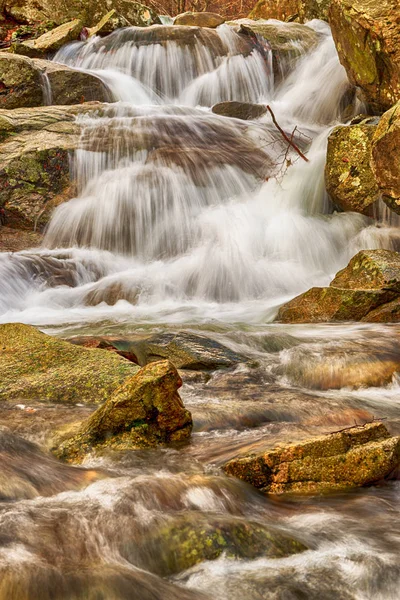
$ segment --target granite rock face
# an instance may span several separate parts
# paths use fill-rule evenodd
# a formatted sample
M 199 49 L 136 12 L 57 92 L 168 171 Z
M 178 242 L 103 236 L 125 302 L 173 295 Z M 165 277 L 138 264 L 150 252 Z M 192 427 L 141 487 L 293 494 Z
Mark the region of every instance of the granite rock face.
M 372 139 L 372 153 L 371 166 L 383 200 L 388 206 L 392 210 L 400 215 L 400 156 L 399 152 L 400 144 L 400 101 L 383 115 Z

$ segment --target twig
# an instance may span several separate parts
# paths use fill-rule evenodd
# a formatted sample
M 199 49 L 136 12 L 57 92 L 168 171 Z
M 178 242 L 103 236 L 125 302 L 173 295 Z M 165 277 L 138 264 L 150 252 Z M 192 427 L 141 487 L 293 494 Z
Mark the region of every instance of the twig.
M 304 161 L 309 162 L 309 159 L 305 156 L 294 142 L 292 138 L 294 134 L 289 138 L 282 128 L 280 126 L 277 121 L 274 113 L 269 105 L 266 106 L 266 107 L 270 114 L 272 118 L 272 120 L 275 126 L 290 146 L 292 146 L 294 149 Z
M 375 418 L 375 417 L 369 421 L 364 422 L 361 426 L 355 420 L 354 425 L 352 425 L 347 427 L 340 430 L 329 432 L 328 436 L 329 435 L 331 435 L 339 433 L 346 431 L 355 427 L 364 427 L 368 424 L 369 424 L 382 421 L 387 420 L 387 417 L 381 418 Z

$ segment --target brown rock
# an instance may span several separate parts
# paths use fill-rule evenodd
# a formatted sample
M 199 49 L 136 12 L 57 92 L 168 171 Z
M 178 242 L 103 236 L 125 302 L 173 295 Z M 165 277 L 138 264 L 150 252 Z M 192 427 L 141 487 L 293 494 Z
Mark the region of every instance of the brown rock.
M 40 58 L 44 57 L 48 54 L 54 53 L 67 43 L 78 39 L 83 27 L 83 23 L 80 19 L 75 19 L 56 28 L 46 33 L 34 40 L 30 40 L 22 42 L 18 42 L 11 45 L 11 52 L 24 55 L 33 58 Z
M 219 115 L 244 120 L 255 120 L 267 113 L 267 108 L 263 105 L 240 102 L 232 101 L 227 101 L 216 104 L 212 108 L 212 112 Z
M 304 22 L 315 18 L 327 20 L 328 16 L 328 10 L 331 0 L 259 0 L 249 15 L 249 18 L 256 19 L 277 19 L 283 21 L 295 21 Z
M 371 164 L 382 198 L 389 208 L 400 215 L 400 162 L 399 158 L 400 138 L 400 102 L 399 102 L 383 115 L 380 121 L 372 140 L 372 159 Z
M 224 23 L 225 19 L 219 15 L 215 13 L 207 12 L 185 12 L 175 17 L 174 21 L 174 25 L 191 26 L 204 27 L 211 28 L 215 28 Z

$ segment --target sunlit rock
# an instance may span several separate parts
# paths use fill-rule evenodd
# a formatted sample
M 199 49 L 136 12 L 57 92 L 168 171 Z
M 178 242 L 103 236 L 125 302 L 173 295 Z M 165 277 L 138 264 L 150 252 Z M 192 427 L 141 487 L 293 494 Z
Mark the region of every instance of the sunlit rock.
M 87 453 L 109 449 L 118 450 L 126 450 L 184 441 L 190 437 L 192 426 L 191 414 L 186 410 L 178 393 L 182 383 L 178 373 L 172 364 L 167 361 L 161 361 L 149 365 L 141 369 L 124 383 L 87 421 L 77 427 L 75 432 L 73 427 L 60 437 L 62 443 L 55 443 L 54 452 L 58 457 L 71 462 L 79 462 Z M 113 353 L 107 353 L 114 357 Z
M 202 27 L 215 28 L 224 23 L 225 19 L 219 15 L 215 13 L 207 12 L 186 12 L 176 16 L 174 20 L 174 25 L 193 26 Z
M 46 33 L 34 40 L 29 40 L 21 42 L 16 42 L 11 45 L 11 52 L 35 58 L 42 58 L 57 51 L 65 44 L 78 39 L 83 27 L 83 23 L 80 19 L 75 19 L 56 28 Z
M 351 82 L 359 86 L 363 91 L 368 102 L 374 111 L 382 112 L 390 108 L 394 103 L 400 99 L 400 29 L 398 24 L 400 16 L 400 6 L 397 0 L 383 0 L 379 2 L 372 2 L 368 0 L 332 0 L 329 13 L 329 19 L 340 60 L 346 69 Z
M 383 423 L 371 423 L 361 427 L 356 427 L 305 441 L 298 444 L 287 445 L 263 452 L 236 458 L 225 464 L 224 469 L 226 473 L 244 480 L 258 488 L 265 493 L 276 494 L 292 493 L 315 494 L 339 491 L 372 484 L 389 477 L 398 466 L 400 461 L 400 437 L 391 437 Z
M 400 136 L 400 101 L 395 106 L 386 112 L 381 118 L 372 140 L 372 160 L 371 164 L 382 198 L 389 208 L 400 215 L 400 162 L 399 158 Z

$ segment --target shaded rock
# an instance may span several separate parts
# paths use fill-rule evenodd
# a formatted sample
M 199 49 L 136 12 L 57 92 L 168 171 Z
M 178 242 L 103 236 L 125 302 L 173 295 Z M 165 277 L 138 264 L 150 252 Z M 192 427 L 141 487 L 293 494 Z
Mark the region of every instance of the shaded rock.
M 369 0 L 332 0 L 329 13 L 329 20 L 341 63 L 346 69 L 350 81 L 362 89 L 369 104 L 374 111 L 382 112 L 390 108 L 394 103 L 400 99 L 400 30 L 399 26 L 400 12 L 400 6 L 397 0 L 383 0 L 377 3 Z
M 140 369 L 134 376 L 130 378 L 85 422 L 70 436 L 71 431 L 66 434 L 67 439 L 52 449 L 59 458 L 74 462 L 81 460 L 86 454 L 95 450 L 104 450 L 108 448 L 116 450 L 125 450 L 183 441 L 190 437 L 192 426 L 191 414 L 185 409 L 177 390 L 183 385 L 178 373 L 172 364 L 167 361 L 160 361 Z M 114 358 L 113 353 L 105 353 Z
M 43 105 L 43 93 L 41 77 L 39 72 L 30 60 L 17 56 L 11 56 L 7 53 L 0 53 L 0 107 L 6 109 L 11 109 L 18 108 L 22 106 L 29 107 Z
M 212 112 L 218 115 L 245 120 L 255 120 L 267 113 L 266 106 L 257 104 L 232 101 L 228 101 L 215 104 L 212 108 Z
M 328 11 L 331 0 L 259 0 L 249 15 L 249 18 L 256 19 L 275 19 L 283 21 L 298 21 L 302 23 L 308 20 L 315 19 L 319 19 L 328 20 Z
M 19 23 L 33 23 L 40 21 L 50 20 L 59 25 L 63 24 L 66 20 L 81 19 L 86 27 L 93 27 L 113 8 L 133 26 L 147 26 L 160 21 L 156 13 L 150 8 L 142 4 L 128 0 L 81 0 L 77 2 L 60 3 L 59 0 L 4 0 L 2 11 Z
M 31 248 L 35 248 L 41 245 L 43 237 L 40 233 L 18 230 L 7 227 L 1 227 L 0 234 L 0 252 L 18 252 L 22 250 L 26 250 Z
M 30 40 L 22 42 L 16 42 L 11 45 L 11 52 L 35 58 L 41 58 L 49 54 L 57 52 L 64 44 L 78 39 L 83 27 L 83 23 L 80 19 L 75 19 L 56 28 L 46 33 L 34 40 Z
M 126 380 L 137 372 L 137 367 L 116 354 L 99 350 L 91 350 L 73 345 L 44 334 L 33 327 L 20 324 L 0 324 L 0 367 L 3 373 L 0 385 L 0 400 L 25 399 L 35 399 L 55 402 L 102 403 Z
M 282 322 L 291 323 L 342 321 L 368 321 L 370 312 L 373 319 L 377 318 L 375 310 L 395 301 L 400 297 L 400 257 L 399 253 L 386 250 L 366 250 L 360 252 L 352 258 L 348 266 L 337 274 L 328 288 L 312 288 L 281 307 L 278 313 L 277 320 Z M 394 309 L 393 316 L 398 313 Z
M 347 127 L 341 126 L 334 129 L 328 139 L 327 159 L 325 170 L 325 181 L 327 190 L 333 202 L 344 211 L 354 211 L 371 216 L 371 207 L 379 196 L 379 192 L 376 180 L 370 164 L 371 154 L 371 142 L 376 129 L 375 125 L 361 123 Z
M 400 298 L 396 298 L 396 299 L 381 306 L 369 312 L 366 316 L 361 319 L 361 321 L 369 322 L 390 323 L 400 322 Z
M 137 357 L 139 364 L 143 365 L 163 359 L 169 359 L 178 369 L 203 370 L 213 370 L 232 367 L 246 359 L 218 342 L 203 336 L 183 332 L 181 333 L 164 333 L 134 342 L 113 342 L 118 349 L 132 350 Z
M 174 20 L 174 25 L 189 26 L 205 27 L 210 28 L 215 28 L 224 23 L 225 19 L 219 15 L 215 13 L 207 12 L 186 12 L 176 16 Z
M 84 336 L 78 337 L 68 339 L 69 342 L 75 344 L 89 348 L 94 348 L 106 350 L 116 353 L 128 360 L 136 364 L 139 364 L 138 360 L 135 354 L 127 350 L 119 349 L 124 346 L 124 342 L 119 341 L 109 340 L 105 338 L 100 338 Z
M 21 499 L 27 499 L 39 496 L 50 496 L 69 489 L 78 489 L 87 485 L 100 476 L 94 471 L 88 471 L 81 469 L 68 467 L 42 452 L 36 445 L 17 436 L 5 427 L 0 427 L 0 501 L 7 501 Z
M 264 452 L 233 459 L 224 466 L 225 472 L 250 483 L 264 492 L 274 494 L 290 493 L 315 494 L 339 491 L 372 484 L 390 476 L 400 463 L 400 437 L 391 437 L 383 423 L 371 423 L 361 427 L 356 427 L 305 441 L 297 445 L 288 445 Z
M 130 26 L 130 23 L 121 15 L 119 15 L 115 9 L 113 9 L 105 15 L 94 27 L 87 29 L 88 37 L 92 37 L 96 35 L 101 36 L 108 35 L 114 31 L 121 28 Z
M 146 549 L 145 555 L 148 560 L 139 560 L 139 566 L 161 576 L 166 577 L 182 572 L 205 560 L 215 560 L 223 554 L 228 558 L 252 560 L 259 557 L 274 558 L 279 558 L 292 555 L 306 550 L 304 545 L 271 527 L 232 516 L 224 516 L 212 517 L 194 512 L 189 512 L 166 523 L 163 527 L 157 526 L 154 531 L 147 532 L 140 546 Z M 122 547 L 122 554 L 137 565 L 136 551 L 137 539 L 133 547 L 128 546 Z
M 381 193 L 383 201 L 387 204 L 389 208 L 400 215 L 400 162 L 399 158 L 400 136 L 400 102 L 399 102 L 383 115 L 375 132 L 372 142 L 372 155 L 371 166 Z

